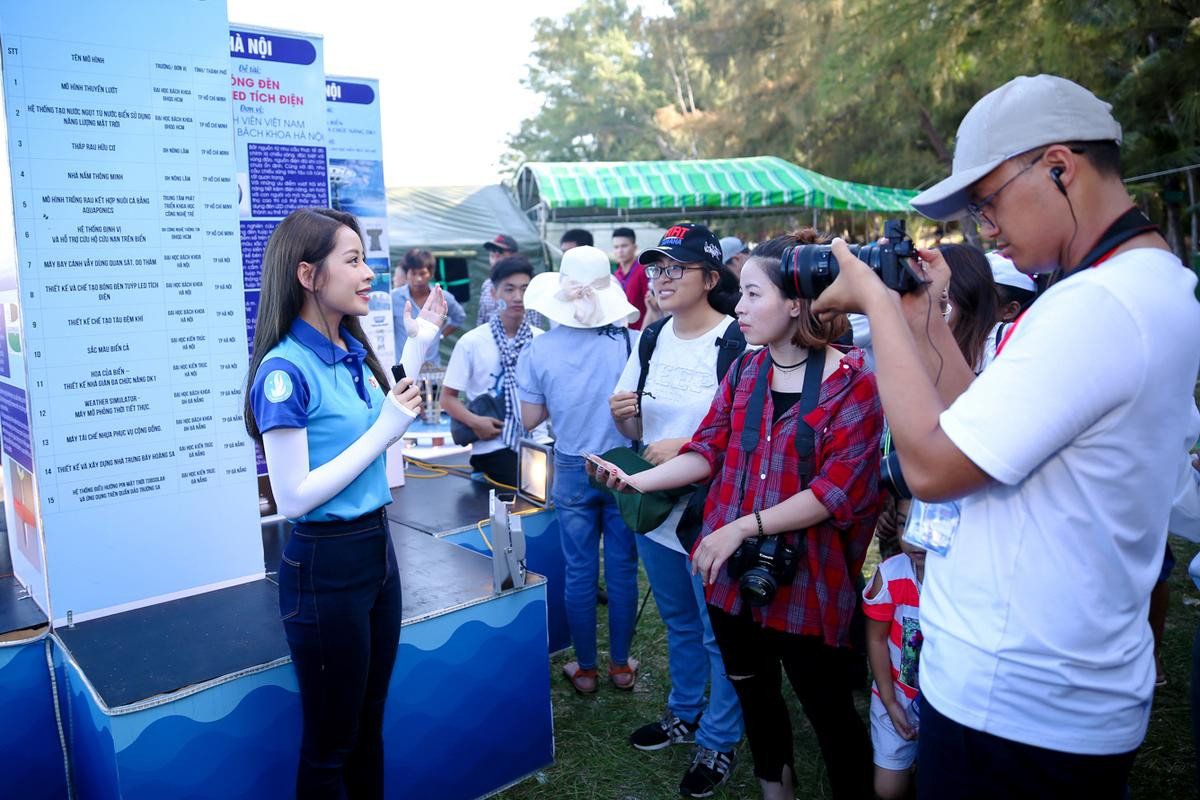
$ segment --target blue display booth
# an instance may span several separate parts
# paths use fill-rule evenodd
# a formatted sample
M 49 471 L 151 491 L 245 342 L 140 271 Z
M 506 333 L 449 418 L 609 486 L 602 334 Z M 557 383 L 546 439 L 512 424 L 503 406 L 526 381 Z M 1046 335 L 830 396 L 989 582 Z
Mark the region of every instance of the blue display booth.
M 284 520 L 261 521 L 273 506 L 241 414 L 265 245 L 278 222 L 296 207 L 341 204 L 361 218 L 372 265 L 386 272 L 386 214 L 378 149 L 378 85 L 326 82 L 322 35 L 230 24 L 223 0 L 61 2 L 49 7 L 6 2 L 0 10 L 3 121 L 0 168 L 0 480 L 5 498 L 0 551 L 0 797 L 4 800 L 213 800 L 294 797 L 301 722 L 297 685 L 279 617 L 275 571 L 290 528 Z M 387 797 L 471 800 L 494 792 L 554 762 L 548 654 L 568 644 L 562 605 L 562 561 L 554 513 L 523 506 L 529 576 L 522 585 L 496 593 L 492 563 L 475 544 L 488 529 L 488 486 L 450 473 L 394 490 L 388 513 L 403 589 L 402 630 L 384 720 Z M 386 356 L 390 315 L 381 297 L 373 297 L 366 329 Z
M 389 518 L 394 522 L 426 533 L 490 558 L 492 537 L 488 498 L 493 486 L 481 480 L 473 480 L 467 473 L 441 463 L 466 460 L 464 456 L 458 455 L 429 461 L 442 473 L 410 479 L 408 491 L 419 492 L 423 500 L 419 505 L 396 503 L 389 507 Z M 517 498 L 510 511 L 520 517 L 525 539 L 527 568 L 545 578 L 547 599 L 547 624 L 550 654 L 570 648 L 570 633 L 567 624 L 563 597 L 565 578 L 559 526 L 553 508 L 543 508 Z M 396 490 L 399 498 L 404 490 Z
M 39 631 L 19 630 L 0 636 L 0 728 L 0 795 L 14 800 L 67 797 L 67 772 L 63 748 L 56 720 L 54 686 L 57 676 L 52 680 L 53 643 L 47 633 L 43 618 Z M 18 604 L 17 593 L 6 578 L 0 590 L 4 595 L 1 606 Z M 0 612 L 0 618 L 8 625 L 14 622 L 14 614 Z
M 278 617 L 276 586 L 266 580 L 82 623 L 54 633 L 54 656 L 77 797 L 87 800 L 285 798 L 293 796 L 300 728 L 299 696 Z M 401 525 L 392 525 L 404 591 L 404 621 L 384 721 L 387 797 L 471 798 L 492 793 L 553 762 L 553 736 L 546 657 L 546 583 L 534 574 L 524 587 L 493 595 L 490 563 L 482 557 Z M 30 646 L 41 659 L 45 678 L 45 653 L 40 645 Z
M 521 517 L 526 543 L 526 562 L 529 568 L 545 577 L 547 590 L 547 623 L 550 653 L 555 654 L 571 647 L 570 631 L 567 624 L 563 596 L 565 578 L 558 520 L 552 509 L 530 509 Z M 491 522 L 437 534 L 441 539 L 480 554 L 491 557 Z

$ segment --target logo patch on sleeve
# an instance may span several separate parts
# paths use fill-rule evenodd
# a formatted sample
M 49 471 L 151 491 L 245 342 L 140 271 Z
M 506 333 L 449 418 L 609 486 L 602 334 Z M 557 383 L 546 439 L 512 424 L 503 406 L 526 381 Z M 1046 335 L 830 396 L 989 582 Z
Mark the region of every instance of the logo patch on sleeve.
M 292 378 L 284 371 L 277 369 L 268 374 L 264 382 L 264 390 L 266 399 L 272 403 L 282 403 L 291 397 L 293 392 Z

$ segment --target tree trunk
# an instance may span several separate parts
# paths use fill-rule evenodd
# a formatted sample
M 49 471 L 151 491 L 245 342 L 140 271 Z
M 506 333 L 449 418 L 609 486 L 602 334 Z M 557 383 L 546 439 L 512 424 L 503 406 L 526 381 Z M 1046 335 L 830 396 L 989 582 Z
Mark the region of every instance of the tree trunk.
M 680 114 L 687 115 L 687 109 L 683 95 L 682 86 L 679 74 L 675 64 L 674 48 L 673 48 L 669 32 L 664 30 L 662 34 L 667 52 L 667 62 L 676 91 L 676 97 L 680 110 Z
M 940 162 L 948 168 L 952 166 L 952 154 L 949 150 L 943 137 L 939 134 L 925 108 L 921 106 L 920 111 L 921 127 Z

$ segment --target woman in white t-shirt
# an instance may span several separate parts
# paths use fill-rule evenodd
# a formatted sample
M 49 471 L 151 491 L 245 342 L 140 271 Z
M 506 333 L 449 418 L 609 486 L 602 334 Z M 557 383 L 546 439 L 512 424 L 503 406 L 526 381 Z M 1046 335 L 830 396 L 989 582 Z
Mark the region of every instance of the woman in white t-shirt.
M 718 340 L 736 320 L 731 314 L 740 296 L 737 277 L 719 261 L 719 243 L 713 252 L 704 245 L 719 240 L 705 228 L 697 225 L 673 227 L 659 247 L 642 252 L 638 261 L 645 266 L 662 313 L 669 316 L 659 332 L 649 363 L 641 403 L 636 395 L 641 369 L 638 349 L 632 351 L 609 404 L 621 434 L 646 443 L 644 458 L 657 465 L 676 456 L 708 412 L 720 382 L 717 375 Z M 724 674 L 724 665 L 709 622 L 701 579 L 691 573 L 688 557 L 675 532 L 687 498 L 684 498 L 658 528 L 635 539 L 667 632 L 672 684 L 664 717 L 635 730 L 629 739 L 635 748 L 648 751 L 696 741 L 697 753 L 679 788 L 685 796 L 704 797 L 726 780 L 734 764 L 734 750 L 743 733 L 738 697 Z M 710 698 L 704 696 L 711 678 Z

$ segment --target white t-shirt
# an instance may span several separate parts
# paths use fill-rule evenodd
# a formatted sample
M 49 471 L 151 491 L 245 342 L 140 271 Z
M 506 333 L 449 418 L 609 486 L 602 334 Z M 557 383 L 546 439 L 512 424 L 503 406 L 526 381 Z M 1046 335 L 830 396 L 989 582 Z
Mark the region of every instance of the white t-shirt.
M 709 410 L 718 387 L 716 368 L 718 352 L 715 342 L 733 321 L 733 317 L 724 317 L 712 329 L 692 339 L 681 339 L 675 334 L 673 318 L 667 321 L 660 332 L 648 368 L 648 373 L 641 405 L 643 441 L 648 444 L 662 439 L 691 437 Z M 683 549 L 676 534 L 676 527 L 686 503 L 686 497 L 677 503 L 668 517 L 659 527 L 646 535 L 657 543 L 683 553 Z M 632 352 L 613 392 L 636 391 L 640 374 L 640 361 L 636 346 Z
M 928 557 L 922 604 L 923 647 L 921 688 L 936 709 L 965 726 L 1035 746 L 1084 755 L 1128 752 L 1141 744 L 1149 718 L 1155 673 L 1147 615 L 1150 591 L 1159 574 L 1181 454 L 1195 441 L 1193 388 L 1200 365 L 1200 307 L 1192 295 L 1197 278 L 1166 251 L 1138 248 L 1054 285 L 1024 316 L 997 359 L 941 417 L 941 428 L 961 451 L 998 482 L 963 499 L 961 522 L 946 557 Z
M 443 386 L 459 390 L 465 405 L 484 393 L 490 393 L 498 397 L 504 397 L 504 378 L 500 363 L 500 354 L 489 325 L 484 324 L 464 333 L 455 345 L 445 371 Z M 506 448 L 503 439 L 498 436 L 492 439 L 475 441 L 472 445 L 472 455 L 482 455 Z M 528 437 L 540 442 L 550 441 L 545 422 L 533 430 Z M 532 326 L 533 337 L 540 335 L 545 332 Z

